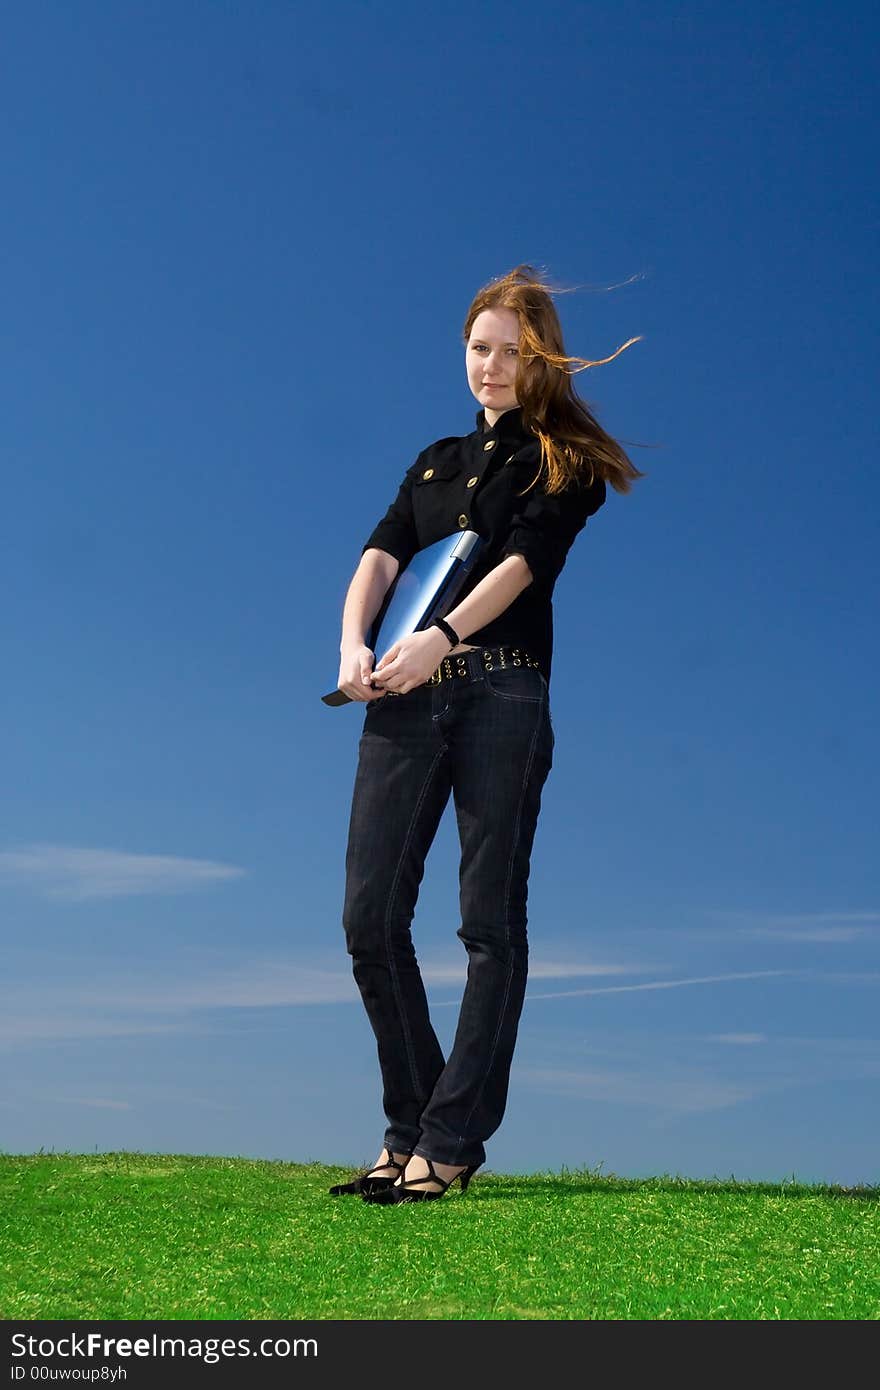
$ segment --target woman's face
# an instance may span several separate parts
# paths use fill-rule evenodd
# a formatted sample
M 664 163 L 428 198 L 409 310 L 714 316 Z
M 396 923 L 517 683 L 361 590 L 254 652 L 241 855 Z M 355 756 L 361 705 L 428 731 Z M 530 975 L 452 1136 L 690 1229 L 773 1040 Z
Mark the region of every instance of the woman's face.
M 473 322 L 466 348 L 466 365 L 469 386 L 473 394 L 485 411 L 487 423 L 492 427 L 500 414 L 519 405 L 514 388 L 519 352 L 519 323 L 517 313 L 508 309 L 492 309 L 482 311 Z

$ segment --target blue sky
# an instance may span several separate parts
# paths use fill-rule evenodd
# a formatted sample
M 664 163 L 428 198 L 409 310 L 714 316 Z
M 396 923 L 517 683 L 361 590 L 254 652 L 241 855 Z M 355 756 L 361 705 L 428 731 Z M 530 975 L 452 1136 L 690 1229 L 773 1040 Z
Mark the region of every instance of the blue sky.
M 4 1061 L 0 1121 L 5 1152 L 138 1150 L 359 1163 L 375 1157 L 384 1127 L 374 1043 L 350 973 L 341 927 L 345 835 L 363 708 L 320 703 L 336 680 L 341 606 L 362 545 L 418 452 L 434 439 L 474 428 L 459 329 L 476 288 L 523 260 L 577 291 L 558 298 L 569 351 L 599 358 L 636 333 L 644 339 L 611 365 L 579 376 L 579 389 L 646 475 L 626 498 L 614 494 L 577 540 L 556 589 L 552 711 L 557 745 L 533 852 L 529 907 L 532 970 L 504 1124 L 489 1145 L 488 1167 L 509 1173 L 597 1166 L 608 1174 L 878 1182 L 878 990 L 877 735 L 876 126 L 869 66 L 878 24 L 869 6 L 714 4 L 375 5 L 82 3 L 8 9 L 0 86 L 4 204 L 3 652 L 0 835 Z M 457 929 L 457 841 L 450 804 L 430 855 L 414 924 L 440 1040 L 450 1043 L 466 964 Z

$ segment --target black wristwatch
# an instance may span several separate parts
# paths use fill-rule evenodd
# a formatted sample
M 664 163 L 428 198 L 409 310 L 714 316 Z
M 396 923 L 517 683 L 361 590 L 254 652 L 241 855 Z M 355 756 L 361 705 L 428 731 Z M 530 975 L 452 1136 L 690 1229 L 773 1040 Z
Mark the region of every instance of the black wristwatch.
M 444 633 L 450 642 L 453 648 L 459 644 L 461 640 L 449 624 L 442 617 L 436 617 L 430 625 L 439 627 Z

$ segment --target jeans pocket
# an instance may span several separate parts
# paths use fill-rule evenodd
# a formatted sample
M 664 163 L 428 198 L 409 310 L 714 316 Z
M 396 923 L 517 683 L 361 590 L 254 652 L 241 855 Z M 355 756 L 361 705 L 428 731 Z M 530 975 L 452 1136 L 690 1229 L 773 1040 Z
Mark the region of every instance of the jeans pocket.
M 536 703 L 544 699 L 547 692 L 547 684 L 541 672 L 536 667 L 510 665 L 485 671 L 484 676 L 487 688 L 496 696 L 502 699 Z

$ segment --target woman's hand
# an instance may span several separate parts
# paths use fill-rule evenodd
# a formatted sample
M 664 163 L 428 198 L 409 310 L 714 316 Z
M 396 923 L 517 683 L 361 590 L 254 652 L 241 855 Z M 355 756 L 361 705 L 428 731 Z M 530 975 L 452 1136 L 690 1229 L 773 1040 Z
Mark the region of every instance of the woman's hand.
M 424 683 L 450 651 L 449 640 L 440 628 L 430 627 L 420 632 L 414 633 L 393 645 L 383 656 L 382 660 L 373 672 L 372 679 L 385 691 L 397 694 L 405 694 Z
M 365 702 L 381 698 L 386 692 L 382 689 L 371 689 L 372 673 L 375 654 L 364 642 L 341 647 L 339 672 L 337 680 L 338 689 L 348 696 L 351 700 Z

